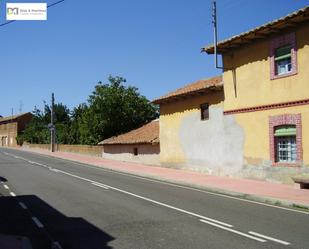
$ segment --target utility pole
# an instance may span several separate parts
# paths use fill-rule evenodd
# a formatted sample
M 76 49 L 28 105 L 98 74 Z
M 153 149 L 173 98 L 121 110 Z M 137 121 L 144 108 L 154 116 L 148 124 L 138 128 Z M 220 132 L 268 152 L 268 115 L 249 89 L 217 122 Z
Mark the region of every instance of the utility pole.
M 55 150 L 55 133 L 54 116 L 54 93 L 52 93 L 52 97 L 51 110 L 51 123 L 49 124 L 51 139 L 51 144 L 50 148 L 51 152 L 54 152 Z
M 216 5 L 216 1 L 213 1 L 212 4 L 212 16 L 213 20 L 212 20 L 214 31 L 214 49 L 215 63 L 215 67 L 218 69 L 227 69 L 222 66 L 220 66 L 218 65 L 218 61 L 217 44 L 217 14 Z

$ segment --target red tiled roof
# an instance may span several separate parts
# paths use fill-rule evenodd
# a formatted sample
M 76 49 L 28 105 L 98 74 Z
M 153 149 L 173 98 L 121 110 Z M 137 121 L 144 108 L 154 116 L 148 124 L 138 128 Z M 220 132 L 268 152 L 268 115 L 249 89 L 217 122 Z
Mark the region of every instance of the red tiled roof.
M 303 8 L 283 17 L 270 22 L 263 25 L 237 35 L 230 38 L 222 41 L 217 44 L 217 49 L 219 53 L 223 53 L 229 49 L 236 48 L 243 44 L 249 43 L 258 39 L 264 38 L 279 31 L 286 29 L 290 27 L 297 26 L 298 24 L 309 20 L 309 5 Z M 202 52 L 207 52 L 209 55 L 214 53 L 214 44 L 202 48 Z
M 193 83 L 187 85 L 174 91 L 167 94 L 157 99 L 153 100 L 153 103 L 158 104 L 162 104 L 160 103 L 166 102 L 177 99 L 181 97 L 183 97 L 197 94 L 205 92 L 209 90 L 219 90 L 223 88 L 222 76 L 218 76 L 211 78 L 207 79 L 203 79 Z
M 112 137 L 104 140 L 99 143 L 101 145 L 124 144 L 155 144 L 159 143 L 159 120 L 157 119 L 137 129 L 131 131 L 127 133 Z

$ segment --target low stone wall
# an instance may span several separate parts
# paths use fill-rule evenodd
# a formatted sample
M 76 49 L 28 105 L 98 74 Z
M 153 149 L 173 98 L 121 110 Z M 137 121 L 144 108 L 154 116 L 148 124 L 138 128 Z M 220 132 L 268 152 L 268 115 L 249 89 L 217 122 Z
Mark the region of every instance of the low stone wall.
M 65 152 L 82 154 L 100 157 L 102 156 L 103 146 L 99 146 L 81 145 L 71 145 L 61 144 L 57 144 L 56 147 L 56 151 Z M 22 146 L 26 148 L 40 149 L 49 150 L 50 148 L 50 144 L 30 144 L 26 143 Z

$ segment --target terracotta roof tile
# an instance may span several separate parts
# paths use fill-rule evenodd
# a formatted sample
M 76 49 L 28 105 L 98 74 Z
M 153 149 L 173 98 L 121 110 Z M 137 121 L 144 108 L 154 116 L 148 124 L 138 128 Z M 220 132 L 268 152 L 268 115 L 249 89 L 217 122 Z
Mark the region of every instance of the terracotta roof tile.
M 174 91 L 167 94 L 159 98 L 154 100 L 153 103 L 158 104 L 175 99 L 176 99 L 182 96 L 187 96 L 196 94 L 200 92 L 205 92 L 206 90 L 213 89 L 220 89 L 223 87 L 222 76 L 218 76 L 211 78 L 207 79 L 203 79 L 193 83 L 187 85 Z
M 143 144 L 147 143 L 154 144 L 159 143 L 159 120 L 157 119 L 137 129 L 131 131 L 127 133 L 112 137 L 104 140 L 99 143 L 101 145 L 122 144 Z
M 222 53 L 226 50 L 239 46 L 242 44 L 250 42 L 265 37 L 274 33 L 278 32 L 278 30 L 282 30 L 302 22 L 309 21 L 309 6 L 305 6 L 305 7 L 294 12 L 288 15 L 281 18 L 277 19 L 255 28 L 248 31 L 219 42 L 217 45 L 218 52 Z M 202 48 L 202 52 L 206 52 L 210 54 L 214 53 L 214 44 Z

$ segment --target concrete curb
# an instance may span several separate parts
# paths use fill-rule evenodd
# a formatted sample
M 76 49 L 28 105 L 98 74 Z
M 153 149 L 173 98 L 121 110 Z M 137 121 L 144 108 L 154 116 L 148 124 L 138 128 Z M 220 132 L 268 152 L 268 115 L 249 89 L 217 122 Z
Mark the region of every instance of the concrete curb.
M 88 165 L 94 166 L 99 168 L 103 168 L 108 170 L 127 174 L 129 175 L 143 177 L 151 180 L 155 180 L 171 184 L 178 185 L 181 187 L 185 187 L 220 195 L 228 197 L 237 198 L 264 204 L 281 207 L 299 210 L 300 211 L 309 212 L 309 203 L 308 205 L 301 203 L 279 199 L 269 197 L 265 196 L 261 196 L 232 191 L 224 189 L 216 188 L 209 186 L 205 186 L 181 181 L 173 180 L 165 178 L 152 175 L 135 173 L 128 171 L 124 171 L 107 168 L 100 166 L 90 164 Z M 79 163 L 87 165 L 86 163 Z M 60 159 L 67 160 L 62 158 Z
M 179 181 L 153 175 L 145 174 L 123 170 L 110 168 L 105 166 L 81 162 L 77 160 L 69 159 L 60 157 L 56 155 L 48 155 L 41 153 L 37 151 L 32 151 L 20 149 L 16 148 L 19 150 L 37 154 L 45 156 L 51 158 L 56 158 L 67 161 L 72 161 L 77 163 L 96 167 L 101 168 L 112 171 L 145 178 L 152 180 L 155 180 L 172 184 L 178 185 L 181 187 L 186 187 L 211 193 L 234 198 L 238 198 L 246 200 L 253 202 L 265 204 L 272 206 L 282 207 L 305 212 L 309 214 L 309 204 L 300 203 L 295 201 L 292 201 L 265 196 L 262 196 L 231 191 L 226 189 L 217 188 L 209 186 L 205 186 L 187 182 Z

